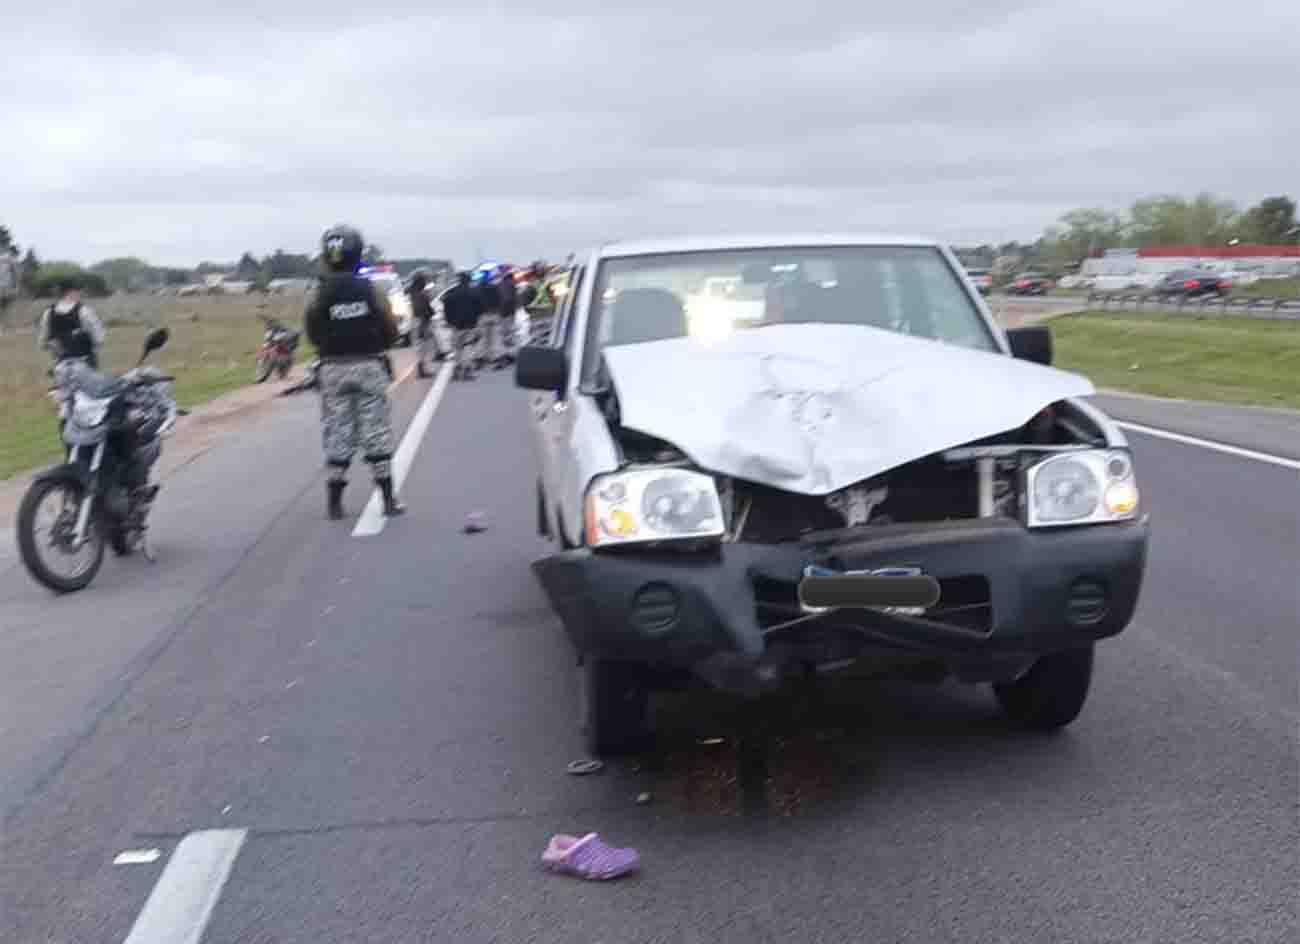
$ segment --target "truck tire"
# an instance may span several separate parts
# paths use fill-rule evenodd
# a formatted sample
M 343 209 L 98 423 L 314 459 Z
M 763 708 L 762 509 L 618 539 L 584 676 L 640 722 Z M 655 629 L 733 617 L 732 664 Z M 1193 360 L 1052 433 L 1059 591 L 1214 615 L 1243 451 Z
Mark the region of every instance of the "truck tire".
M 1013 682 L 994 685 L 995 694 L 1004 712 L 1015 722 L 1029 729 L 1041 731 L 1055 731 L 1073 722 L 1081 712 L 1089 691 L 1094 661 L 1094 645 L 1066 650 L 1041 657 L 1025 675 Z
M 648 692 L 643 673 L 637 665 L 587 656 L 581 668 L 582 682 L 582 709 L 581 726 L 587 749 L 595 757 L 631 752 L 643 744 L 647 736 Z

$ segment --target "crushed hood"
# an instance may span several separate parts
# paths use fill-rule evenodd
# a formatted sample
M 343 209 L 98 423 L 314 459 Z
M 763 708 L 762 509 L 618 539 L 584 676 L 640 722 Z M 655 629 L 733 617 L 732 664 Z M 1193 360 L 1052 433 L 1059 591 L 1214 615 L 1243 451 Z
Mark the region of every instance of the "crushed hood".
M 798 493 L 824 495 L 919 458 L 1022 426 L 1049 404 L 1067 398 L 1093 395 L 1094 385 L 1082 376 L 996 353 L 987 353 L 871 327 L 827 324 L 796 324 L 741 331 L 715 341 L 681 338 L 605 348 L 604 354 L 619 401 L 622 426 L 674 443 L 703 469 Z

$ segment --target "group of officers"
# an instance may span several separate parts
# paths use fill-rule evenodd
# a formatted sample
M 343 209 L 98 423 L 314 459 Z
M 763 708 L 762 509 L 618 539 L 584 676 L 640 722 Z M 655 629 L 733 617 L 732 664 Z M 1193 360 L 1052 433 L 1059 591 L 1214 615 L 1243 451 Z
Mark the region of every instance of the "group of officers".
M 450 351 L 445 351 L 434 327 L 434 307 L 429 295 L 429 278 L 422 272 L 414 273 L 408 290 L 418 337 L 418 369 L 421 377 L 429 376 L 430 353 L 435 360 L 453 359 L 454 363 L 453 380 L 472 380 L 478 370 L 488 367 L 499 370 L 509 365 L 514 359 L 515 321 L 521 302 L 514 266 L 503 265 L 482 273 L 478 280 L 468 271 L 459 271 L 454 282 L 438 296 L 444 319 L 452 334 Z

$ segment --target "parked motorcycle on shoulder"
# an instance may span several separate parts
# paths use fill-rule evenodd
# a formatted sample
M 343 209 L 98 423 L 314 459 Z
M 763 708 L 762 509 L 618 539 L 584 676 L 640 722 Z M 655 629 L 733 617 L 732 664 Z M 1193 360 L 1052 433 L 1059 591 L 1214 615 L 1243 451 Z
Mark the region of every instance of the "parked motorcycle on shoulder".
M 266 329 L 263 342 L 257 354 L 255 379 L 258 384 L 268 379 L 273 372 L 277 372 L 280 379 L 286 379 L 293 365 L 300 337 L 300 333 L 285 326 L 275 319 L 262 316 Z
M 22 499 L 17 518 L 17 539 L 22 562 L 37 581 L 59 594 L 77 591 L 90 585 L 102 565 L 106 544 L 122 557 L 139 550 L 153 562 L 147 539 L 148 517 L 160 487 L 149 482 L 150 472 L 161 452 L 161 440 L 173 430 L 179 411 L 170 387 L 174 378 L 143 364 L 149 354 L 167 344 L 168 330 L 160 329 L 149 334 L 138 365 L 119 378 L 99 372 L 82 359 L 63 359 L 54 367 L 57 395 L 61 402 L 61 435 L 66 447 L 65 462 L 37 475 Z

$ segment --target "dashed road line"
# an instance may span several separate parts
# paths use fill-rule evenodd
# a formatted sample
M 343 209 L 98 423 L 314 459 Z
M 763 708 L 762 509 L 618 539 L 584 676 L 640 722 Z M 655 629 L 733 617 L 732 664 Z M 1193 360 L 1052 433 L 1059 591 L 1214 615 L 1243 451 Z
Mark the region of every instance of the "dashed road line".
M 247 835 L 246 829 L 210 830 L 187 834 L 178 845 L 123 944 L 199 944 L 219 897 Z
M 429 425 L 449 383 L 453 366 L 449 363 L 444 363 L 435 381 L 406 430 L 392 462 L 392 475 L 395 492 L 399 492 Z M 368 537 L 378 535 L 384 530 L 387 520 L 382 513 L 382 500 L 379 492 L 376 488 L 352 532 L 352 537 Z
M 1172 441 L 1220 452 L 1226 454 L 1300 471 L 1300 460 L 1269 454 L 1227 444 L 1119 420 L 1118 425 L 1124 429 Z

